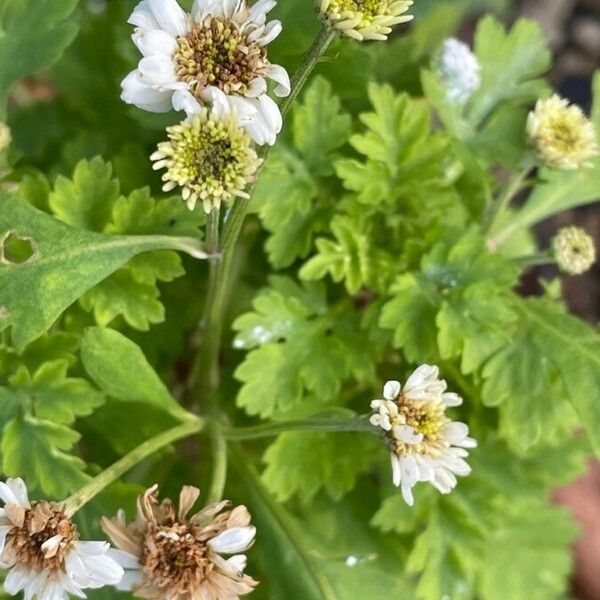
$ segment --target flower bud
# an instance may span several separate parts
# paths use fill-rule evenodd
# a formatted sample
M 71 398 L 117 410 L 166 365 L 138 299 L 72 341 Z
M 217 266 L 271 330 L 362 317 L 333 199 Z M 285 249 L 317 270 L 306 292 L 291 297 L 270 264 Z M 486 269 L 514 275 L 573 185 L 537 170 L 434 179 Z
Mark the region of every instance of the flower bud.
M 569 275 L 579 275 L 584 273 L 589 270 L 594 263 L 596 258 L 596 251 L 593 239 L 581 228 L 575 226 L 571 226 L 560 229 L 553 239 L 552 246 L 555 260 L 560 270 Z

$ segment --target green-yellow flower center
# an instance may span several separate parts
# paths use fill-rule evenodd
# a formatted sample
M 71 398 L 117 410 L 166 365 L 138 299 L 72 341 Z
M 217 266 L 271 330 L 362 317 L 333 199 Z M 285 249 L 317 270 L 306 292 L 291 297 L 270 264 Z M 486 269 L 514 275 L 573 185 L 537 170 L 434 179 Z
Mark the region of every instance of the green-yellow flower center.
M 169 191 L 177 186 L 181 186 L 184 200 L 193 208 L 198 199 L 203 201 L 206 212 L 210 211 L 211 207 L 220 205 L 221 200 L 227 200 L 234 196 L 244 196 L 244 189 L 253 178 L 260 162 L 251 146 L 250 136 L 237 126 L 233 114 L 221 119 L 204 108 L 190 122 L 186 122 L 168 129 L 169 141 L 159 144 L 158 150 L 151 158 L 156 161 L 154 169 L 167 168 L 162 178 L 165 183 L 164 190 Z
M 199 94 L 205 86 L 215 86 L 229 94 L 243 94 L 248 91 L 252 81 L 258 77 L 265 77 L 269 67 L 265 48 L 250 40 L 241 32 L 236 24 L 226 18 L 213 16 L 206 19 L 203 23 L 195 25 L 187 35 L 178 38 L 178 48 L 174 56 L 178 78 L 190 85 L 192 92 Z

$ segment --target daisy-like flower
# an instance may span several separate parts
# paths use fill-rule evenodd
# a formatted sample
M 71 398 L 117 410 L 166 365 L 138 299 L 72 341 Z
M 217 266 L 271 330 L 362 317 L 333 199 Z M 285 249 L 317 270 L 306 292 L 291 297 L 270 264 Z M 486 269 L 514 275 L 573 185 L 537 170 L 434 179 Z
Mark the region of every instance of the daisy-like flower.
M 466 43 L 454 38 L 448 38 L 444 42 L 436 63 L 436 70 L 445 85 L 448 99 L 453 103 L 464 104 L 480 86 L 481 81 L 479 61 Z
M 552 246 L 555 259 L 560 270 L 570 275 L 579 275 L 584 273 L 589 270 L 596 260 L 596 251 L 593 238 L 586 233 L 585 230 L 575 226 L 561 228 L 552 240 Z
M 120 551 L 122 565 L 127 570 L 119 589 L 130 591 L 137 597 L 155 600 L 236 600 L 252 591 L 258 582 L 243 573 L 246 565 L 246 556 L 241 554 L 253 544 L 256 531 L 250 524 L 251 517 L 246 507 L 240 506 L 230 509 L 227 501 L 210 505 L 188 518 L 188 514 L 199 497 L 199 489 L 185 485 L 180 494 L 178 509 L 168 499 L 159 504 L 156 484 L 138 498 L 137 519 L 127 525 L 123 511 L 113 519 L 103 519 L 102 528 Z M 233 555 L 226 559 L 221 554 Z
M 282 117 L 277 105 L 267 94 L 267 78 L 277 83 L 274 93 L 278 96 L 287 96 L 290 92 L 290 80 L 285 68 L 270 63 L 267 56 L 267 45 L 277 37 L 283 28 L 278 20 L 267 23 L 267 14 L 276 4 L 276 0 L 260 0 L 250 7 L 245 0 L 195 0 L 191 14 L 186 13 L 175 0 L 141 0 L 128 21 L 136 27 L 133 40 L 143 56 L 137 68 L 122 81 L 122 100 L 152 112 L 167 112 L 173 108 L 186 111 L 189 116 L 198 112 L 204 103 L 228 102 L 235 111 L 241 126 L 245 127 L 257 144 L 273 144 L 282 126 Z
M 597 138 L 593 125 L 578 105 L 569 105 L 568 101 L 555 94 L 547 100 L 538 100 L 535 109 L 529 113 L 527 124 L 527 132 L 530 143 L 536 147 L 537 153 L 542 162 L 551 168 L 561 170 L 575 170 L 579 168 L 592 166 L 592 159 L 599 154 Z
M 332 28 L 344 35 L 359 41 L 372 40 L 384 41 L 395 25 L 413 20 L 413 16 L 405 14 L 413 4 L 413 0 L 316 0 L 316 5 L 324 21 Z
M 0 566 L 8 570 L 4 583 L 5 591 L 13 596 L 22 591 L 25 600 L 65 600 L 72 594 L 85 599 L 84 589 L 118 584 L 125 571 L 110 555 L 111 551 L 108 542 L 80 541 L 76 526 L 64 512 L 64 507 L 58 504 L 44 501 L 30 503 L 26 486 L 22 479 L 16 478 L 0 483 L 0 497 L 5 506 L 0 511 Z
M 254 180 L 261 161 L 253 149 L 249 134 L 239 127 L 232 113 L 227 113 L 228 105 L 221 106 L 221 112 L 217 103 L 210 112 L 205 106 L 196 115 L 180 124 L 167 129 L 169 140 L 158 145 L 158 150 L 150 156 L 154 163 L 153 168 L 157 170 L 167 168 L 162 177 L 164 182 L 163 191 L 170 191 L 178 186 L 182 188 L 182 197 L 192 211 L 197 202 L 201 200 L 206 213 L 220 206 L 221 202 L 236 197 L 248 198 L 248 194 L 243 191 L 247 185 Z
M 469 455 L 467 449 L 476 447 L 476 441 L 468 436 L 468 427 L 463 423 L 450 420 L 445 413 L 447 408 L 459 406 L 463 399 L 455 393 L 446 392 L 447 386 L 445 381 L 439 379 L 439 371 L 437 367 L 424 364 L 417 368 L 402 387 L 399 381 L 388 381 L 383 388 L 384 399 L 375 400 L 370 404 L 374 412 L 369 422 L 383 430 L 390 448 L 394 485 L 400 487 L 405 501 L 412 506 L 414 502 L 412 488 L 419 482 L 429 482 L 442 493 L 449 493 L 457 484 L 456 475 L 463 476 L 468 475 L 471 469 L 464 459 Z

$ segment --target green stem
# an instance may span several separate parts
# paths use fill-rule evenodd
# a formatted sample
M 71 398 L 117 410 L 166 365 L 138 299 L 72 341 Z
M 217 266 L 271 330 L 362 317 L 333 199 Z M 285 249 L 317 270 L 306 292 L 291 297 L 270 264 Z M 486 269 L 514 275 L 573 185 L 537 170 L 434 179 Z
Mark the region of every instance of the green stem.
M 201 323 L 202 341 L 202 351 L 196 354 L 188 383 L 188 390 L 195 391 L 199 384 L 203 387 L 203 397 L 210 401 L 212 400 L 212 387 L 211 383 L 216 377 L 216 373 L 210 373 L 211 365 L 205 363 L 214 352 L 219 352 L 215 347 L 217 337 L 211 329 L 211 319 L 210 310 L 214 305 L 218 287 L 218 277 L 220 268 L 221 258 L 219 251 L 220 209 L 215 208 L 208 215 L 206 231 L 206 244 L 208 252 L 212 255 L 209 267 L 209 277 L 206 295 L 204 312 Z M 201 373 L 208 375 L 208 381 L 199 382 L 198 378 Z
M 513 258 L 513 260 L 520 268 L 525 269 L 531 267 L 538 266 L 551 265 L 556 263 L 554 259 L 549 252 L 545 252 L 547 253 L 542 253 L 529 255 L 525 255 Z
M 82 488 L 65 500 L 65 511 L 68 516 L 72 516 L 81 508 L 98 494 L 132 468 L 146 458 L 150 456 L 160 449 L 181 439 L 200 432 L 204 427 L 204 421 L 199 418 L 195 419 L 166 431 L 144 442 L 98 475 Z
M 227 478 L 228 458 L 228 450 L 226 441 L 221 432 L 215 428 L 211 430 L 211 442 L 213 466 L 212 471 L 212 477 L 207 499 L 207 504 L 215 503 L 222 500 Z
M 236 247 L 248 209 L 260 175 L 260 170 L 257 179 L 248 190 L 249 199 L 236 199 L 232 208 L 226 216 L 223 228 L 222 255 L 215 278 L 216 280 L 214 293 L 207 304 L 207 317 L 205 334 L 199 360 L 192 374 L 192 380 L 200 380 L 201 385 L 205 387 L 203 397 L 211 399 L 218 388 L 219 381 L 218 364 L 224 316 L 231 279 L 232 265 Z M 311 48 L 292 78 L 290 95 L 282 101 L 280 107 L 283 117 L 285 117 L 317 63 L 335 36 L 328 28 L 322 27 Z M 268 146 L 262 152 L 263 166 L 270 149 Z
M 504 190 L 492 207 L 487 219 L 488 227 L 487 231 L 492 232 L 505 212 L 509 207 L 511 202 L 521 190 L 528 175 L 535 165 L 535 161 L 528 157 L 523 160 L 522 166 L 510 178 Z
M 231 427 L 221 427 L 222 437 L 229 441 L 251 440 L 274 436 L 284 432 L 293 431 L 345 432 L 361 432 L 377 434 L 378 430 L 369 423 L 368 418 L 364 417 L 344 419 L 320 419 L 316 418 L 310 419 L 284 421 L 248 427 L 239 428 Z

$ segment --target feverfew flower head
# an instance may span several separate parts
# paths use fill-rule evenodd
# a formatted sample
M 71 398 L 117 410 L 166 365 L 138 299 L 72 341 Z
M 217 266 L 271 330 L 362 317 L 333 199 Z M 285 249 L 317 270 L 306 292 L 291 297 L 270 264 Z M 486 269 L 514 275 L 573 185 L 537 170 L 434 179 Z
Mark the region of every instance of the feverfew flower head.
M 118 584 L 124 573 L 123 568 L 109 555 L 111 551 L 108 543 L 80 541 L 76 526 L 64 512 L 64 507 L 58 504 L 44 501 L 30 503 L 25 483 L 20 479 L 9 479 L 5 482 L 0 482 L 0 497 L 5 505 L 0 511 L 0 566 L 9 570 L 4 582 L 5 590 L 12 595 L 22 592 L 25 599 L 50 600 L 66 600 L 70 594 L 85 598 L 84 589 Z
M 236 600 L 252 591 L 258 583 L 243 573 L 246 565 L 246 556 L 241 554 L 253 544 L 256 531 L 250 524 L 250 514 L 243 505 L 230 509 L 227 501 L 210 505 L 188 518 L 188 514 L 200 495 L 197 488 L 185 486 L 181 492 L 177 509 L 169 499 L 159 504 L 158 489 L 155 485 L 138 498 L 137 520 L 127 524 L 122 510 L 114 519 L 103 519 L 102 528 L 120 550 L 120 560 L 127 573 L 118 589 L 132 591 L 135 596 L 155 600 Z M 233 555 L 226 559 L 221 554 Z
M 4 123 L 0 121 L 0 155 L 8 148 L 12 140 L 10 128 Z
M 282 28 L 280 21 L 266 22 L 267 14 L 276 4 L 276 0 L 260 0 L 250 7 L 245 0 L 195 0 L 191 14 L 186 13 L 175 0 L 141 0 L 128 21 L 136 27 L 132 38 L 143 56 L 136 69 L 122 81 L 122 100 L 152 112 L 167 112 L 173 108 L 186 111 L 189 116 L 198 112 L 204 103 L 228 102 L 239 120 L 258 144 L 273 144 L 282 126 L 282 119 L 278 106 L 267 94 L 267 78 L 278 84 L 274 91 L 277 96 L 287 96 L 290 92 L 290 80 L 285 68 L 269 63 L 266 46 L 278 36 Z
M 405 14 L 413 4 L 413 0 L 316 0 L 317 7 L 321 14 L 324 21 L 332 28 L 344 35 L 359 41 L 372 40 L 384 41 L 392 30 L 392 26 L 412 20 L 414 16 Z
M 410 506 L 414 503 L 412 488 L 419 482 L 429 482 L 442 493 L 449 493 L 457 484 L 456 475 L 462 476 L 470 474 L 471 469 L 464 459 L 469 455 L 467 449 L 476 447 L 476 441 L 468 436 L 468 427 L 463 423 L 450 420 L 445 414 L 447 408 L 460 405 L 463 401 L 456 393 L 446 392 L 446 382 L 439 379 L 439 371 L 437 367 L 424 364 L 416 369 L 403 386 L 397 381 L 388 381 L 383 388 L 384 399 L 375 400 L 370 404 L 374 412 L 370 420 L 373 425 L 382 429 L 390 448 L 394 485 L 400 487 L 405 500 Z
M 534 111 L 529 113 L 527 124 L 527 132 L 530 143 L 535 146 L 540 160 L 551 168 L 562 170 L 575 170 L 579 168 L 593 166 L 591 161 L 599 152 L 597 138 L 593 125 L 583 112 L 580 107 L 573 105 L 569 106 L 569 102 L 555 94 L 547 100 L 538 100 Z
M 219 207 L 222 201 L 226 201 L 234 197 L 248 197 L 244 190 L 247 185 L 255 179 L 257 170 L 261 162 L 252 147 L 250 135 L 239 127 L 232 113 L 225 114 L 203 108 L 190 119 L 167 129 L 169 140 L 158 145 L 158 149 L 151 157 L 155 170 L 165 168 L 163 189 L 168 192 L 178 186 L 182 188 L 182 197 L 192 211 L 198 201 L 202 201 L 205 213 Z
M 448 38 L 444 42 L 436 63 L 436 71 L 446 87 L 447 98 L 453 103 L 464 104 L 481 85 L 480 66 L 477 58 L 467 44 L 454 38 Z
M 570 275 L 579 275 L 589 270 L 596 260 L 596 251 L 593 239 L 581 228 L 574 226 L 561 228 L 552 241 L 553 252 L 556 262 L 561 271 Z

